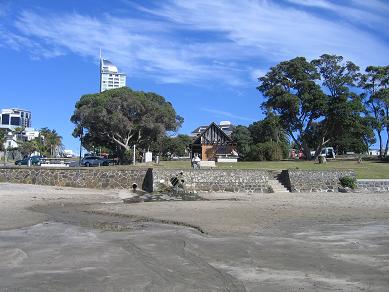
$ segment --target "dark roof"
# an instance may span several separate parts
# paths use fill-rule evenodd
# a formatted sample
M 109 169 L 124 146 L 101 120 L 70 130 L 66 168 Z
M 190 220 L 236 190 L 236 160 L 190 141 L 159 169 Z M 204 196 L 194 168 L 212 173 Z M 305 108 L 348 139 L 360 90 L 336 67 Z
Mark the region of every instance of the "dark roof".
M 204 126 L 200 126 L 196 128 L 196 129 L 191 132 L 193 134 L 199 134 L 205 130 L 208 126 L 206 125 Z M 200 132 L 200 129 L 204 129 L 202 130 Z
M 229 136 L 231 135 L 235 127 L 234 125 L 230 124 L 228 125 L 218 125 L 219 128 L 223 131 Z M 192 136 L 198 135 L 205 131 L 209 126 L 210 125 L 203 125 L 198 127 L 191 132 Z
M 208 144 L 225 144 L 232 143 L 232 139 L 215 123 L 213 122 L 194 140 L 193 144 L 201 144 L 201 139 L 204 138 L 205 142 Z

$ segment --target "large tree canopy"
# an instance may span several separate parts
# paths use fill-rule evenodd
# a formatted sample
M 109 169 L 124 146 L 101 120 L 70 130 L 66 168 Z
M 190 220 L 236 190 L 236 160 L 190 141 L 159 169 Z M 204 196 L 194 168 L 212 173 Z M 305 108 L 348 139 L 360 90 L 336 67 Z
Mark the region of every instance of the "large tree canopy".
M 349 151 L 353 151 L 361 153 L 366 151 L 369 143 L 374 141 L 374 136 L 371 129 L 368 125 L 368 121 L 363 117 L 364 107 L 361 101 L 360 95 L 355 93 L 355 89 L 361 76 L 359 72 L 359 67 L 350 61 L 343 62 L 343 56 L 324 54 L 318 59 L 311 61 L 317 67 L 320 74 L 323 88 L 327 93 L 328 99 L 328 105 L 327 110 L 323 124 L 323 137 L 335 147 L 338 153 Z
M 279 117 L 283 128 L 297 146 L 304 151 L 306 158 L 310 159 L 310 149 L 316 149 L 315 156 L 319 154 L 321 148 L 328 142 L 335 147 L 338 153 L 349 151 L 354 151 L 360 153 L 365 152 L 370 144 L 374 143 L 375 139 L 372 129 L 373 120 L 365 115 L 365 108 L 362 102 L 361 95 L 354 92 L 361 77 L 358 66 L 349 61 L 344 62 L 342 56 L 324 54 L 317 59 L 309 62 L 303 57 L 298 57 L 291 60 L 282 62 L 274 67 L 263 77 L 259 78 L 260 84 L 257 88 L 261 91 L 266 100 L 262 105 L 267 114 L 272 113 Z M 368 75 L 364 84 L 366 90 L 370 90 L 373 76 Z M 376 101 L 383 98 L 379 96 L 385 96 L 383 86 L 380 85 L 380 94 L 375 94 Z M 381 83 L 385 80 L 382 69 L 380 73 Z M 383 124 L 386 118 L 383 118 L 381 122 Z
M 263 77 L 259 79 L 261 85 L 257 87 L 267 99 L 262 105 L 268 113 L 273 113 L 279 116 L 282 125 L 287 133 L 298 146 L 304 150 L 306 157 L 310 158 L 310 150 L 308 146 L 308 139 L 307 134 L 310 130 L 314 122 L 317 121 L 325 115 L 327 108 L 327 95 L 324 94 L 317 82 L 320 77 L 314 65 L 309 62 L 303 57 L 298 57 L 289 61 L 282 62 L 274 67 Z
M 366 73 L 362 75 L 362 77 L 359 86 L 364 89 L 363 99 L 366 109 L 366 114 L 371 120 L 371 127 L 375 130 L 378 137 L 380 156 L 386 156 L 388 151 L 389 143 L 389 66 L 370 66 L 366 68 Z M 383 147 L 383 137 L 382 132 L 386 129 L 387 135 L 385 151 Z
M 76 125 L 73 134 L 76 138 L 83 136 L 83 145 L 87 147 L 92 145 L 97 146 L 105 146 L 112 149 L 114 146 L 121 154 L 129 150 L 134 143 L 142 148 L 147 149 L 151 143 L 163 137 L 167 131 L 175 131 L 181 126 L 183 119 L 177 115 L 171 103 L 167 102 L 162 96 L 150 92 L 134 91 L 126 87 L 122 88 L 105 91 L 101 93 L 84 95 L 80 99 L 76 104 L 74 113 L 70 120 Z

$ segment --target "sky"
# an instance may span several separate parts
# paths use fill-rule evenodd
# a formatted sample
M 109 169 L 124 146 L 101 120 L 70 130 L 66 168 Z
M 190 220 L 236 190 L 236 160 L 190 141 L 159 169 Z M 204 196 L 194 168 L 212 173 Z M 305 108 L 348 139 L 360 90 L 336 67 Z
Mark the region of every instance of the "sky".
M 70 120 L 75 104 L 83 94 L 99 92 L 99 48 L 105 58 L 117 65 L 120 71 L 127 74 L 127 86 L 135 90 L 156 92 L 172 103 L 178 114 L 184 117 L 184 123 L 178 133 L 187 134 L 198 126 L 228 120 L 234 124 L 248 125 L 264 117 L 260 106 L 264 99 L 256 88 L 259 84 L 257 78 L 264 75 L 273 66 L 282 61 L 302 55 L 310 60 L 326 53 L 340 55 L 363 68 L 369 65 L 389 65 L 389 1 L 385 0 L 327 0 L 211 0 L 166 0 L 162 1 L 110 0 L 0 0 L 0 60 L 2 68 L 0 78 L 0 108 L 18 107 L 32 111 L 32 127 L 37 128 L 47 127 L 57 130 L 62 137 L 65 148 L 77 151 L 80 142 L 71 136 L 73 126 Z

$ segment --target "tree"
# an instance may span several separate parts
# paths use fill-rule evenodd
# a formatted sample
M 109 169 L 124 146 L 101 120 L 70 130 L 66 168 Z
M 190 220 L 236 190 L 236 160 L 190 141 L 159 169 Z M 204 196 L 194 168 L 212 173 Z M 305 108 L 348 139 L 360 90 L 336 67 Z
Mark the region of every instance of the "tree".
M 263 77 L 259 78 L 260 84 L 257 88 L 267 99 L 262 105 L 267 113 L 273 113 L 279 117 L 282 125 L 286 132 L 291 138 L 304 152 L 305 156 L 309 159 L 311 155 L 308 145 L 308 138 L 307 134 L 310 130 L 314 122 L 318 121 L 323 118 L 326 112 L 326 106 L 328 105 L 327 98 L 317 83 L 320 77 L 315 65 L 309 62 L 303 57 L 298 57 L 291 60 L 282 62 L 274 67 Z M 321 138 L 318 145 L 322 140 Z
M 182 157 L 188 155 L 189 155 L 190 149 L 190 144 L 192 143 L 192 139 L 190 136 L 181 134 L 174 137 L 170 137 L 166 136 L 161 139 L 160 143 L 156 143 L 158 145 L 153 147 L 154 151 L 158 153 L 164 157 L 168 159 L 170 159 L 173 157 Z
M 285 154 L 284 150 L 281 147 L 281 146 L 274 141 L 266 141 L 266 142 L 254 144 L 251 147 L 250 153 L 249 154 L 249 158 L 250 160 L 259 161 L 269 161 L 280 160 L 284 158 Z
M 364 108 L 360 96 L 351 90 L 356 87 L 361 76 L 359 72 L 359 67 L 350 61 L 343 62 L 343 56 L 324 54 L 317 59 L 310 62 L 316 67 L 320 74 L 323 88 L 327 93 L 327 107 L 324 120 L 322 121 L 323 125 L 322 130 L 323 142 L 317 150 L 317 153 L 325 143 L 331 141 L 338 153 L 350 151 L 364 152 L 366 150 L 365 136 L 368 124 L 362 115 Z
M 119 154 L 119 158 L 122 163 L 125 159 L 124 153 L 129 151 L 132 145 L 135 144 L 144 149 L 148 149 L 152 143 L 163 137 L 167 131 L 175 131 L 181 126 L 183 119 L 177 115 L 171 103 L 167 102 L 163 97 L 154 93 L 147 93 L 139 91 L 134 91 L 126 87 L 104 91 L 103 93 L 83 95 L 76 104 L 74 113 L 70 120 L 76 125 L 73 134 L 76 137 L 83 137 L 82 141 L 83 145 L 101 145 L 109 148 L 115 146 Z
M 239 125 L 234 128 L 231 137 L 236 144 L 237 144 L 237 148 L 239 155 L 240 158 L 244 160 L 247 159 L 251 150 L 251 146 L 253 143 L 253 139 L 249 130 L 246 126 Z
M 39 146 L 39 141 L 36 137 L 36 139 L 29 141 L 25 141 L 19 144 L 18 150 L 19 150 L 23 157 L 28 156 L 30 156 L 32 153 L 36 151 L 40 151 Z
M 41 141 L 41 152 L 52 157 L 54 157 L 56 151 L 57 152 L 58 152 L 58 148 L 62 145 L 62 138 L 56 131 L 55 129 L 51 130 L 46 127 L 40 130 L 40 137 L 39 137 Z
M 280 117 L 275 115 L 270 111 L 265 118 L 265 119 L 255 122 L 248 127 L 254 143 L 262 143 L 266 142 L 271 141 L 278 143 L 288 143 L 286 135 L 281 123 Z
M 362 75 L 359 85 L 364 91 L 363 97 L 367 116 L 371 118 L 371 127 L 375 130 L 379 142 L 380 156 L 384 158 L 387 154 L 389 142 L 389 137 L 387 137 L 385 150 L 383 153 L 383 141 L 382 132 L 386 129 L 388 135 L 389 133 L 389 114 L 389 96 L 388 92 L 389 84 L 389 66 L 370 66 L 365 69 L 366 73 Z
M 4 144 L 6 141 L 6 136 L 8 132 L 8 130 L 3 128 L 0 128 L 0 149 L 1 151 L 5 150 L 4 148 Z

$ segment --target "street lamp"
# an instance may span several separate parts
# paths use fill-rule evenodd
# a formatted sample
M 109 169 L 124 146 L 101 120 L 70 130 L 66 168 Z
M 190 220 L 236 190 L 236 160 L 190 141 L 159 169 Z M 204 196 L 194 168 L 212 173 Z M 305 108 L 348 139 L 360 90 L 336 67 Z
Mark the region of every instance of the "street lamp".
M 136 150 L 136 146 L 134 143 L 133 148 L 133 165 L 137 164 L 136 163 L 136 152 L 135 154 Z
M 7 132 L 5 135 L 6 139 L 5 140 L 5 145 L 4 160 L 4 166 L 6 166 L 6 163 L 8 159 L 7 160 L 8 153 L 7 153 L 9 145 L 9 141 L 8 143 L 9 138 L 12 138 L 12 132 Z
M 82 153 L 82 145 L 83 131 L 83 127 L 81 127 L 80 136 L 80 142 L 79 157 L 79 166 L 81 165 Z

